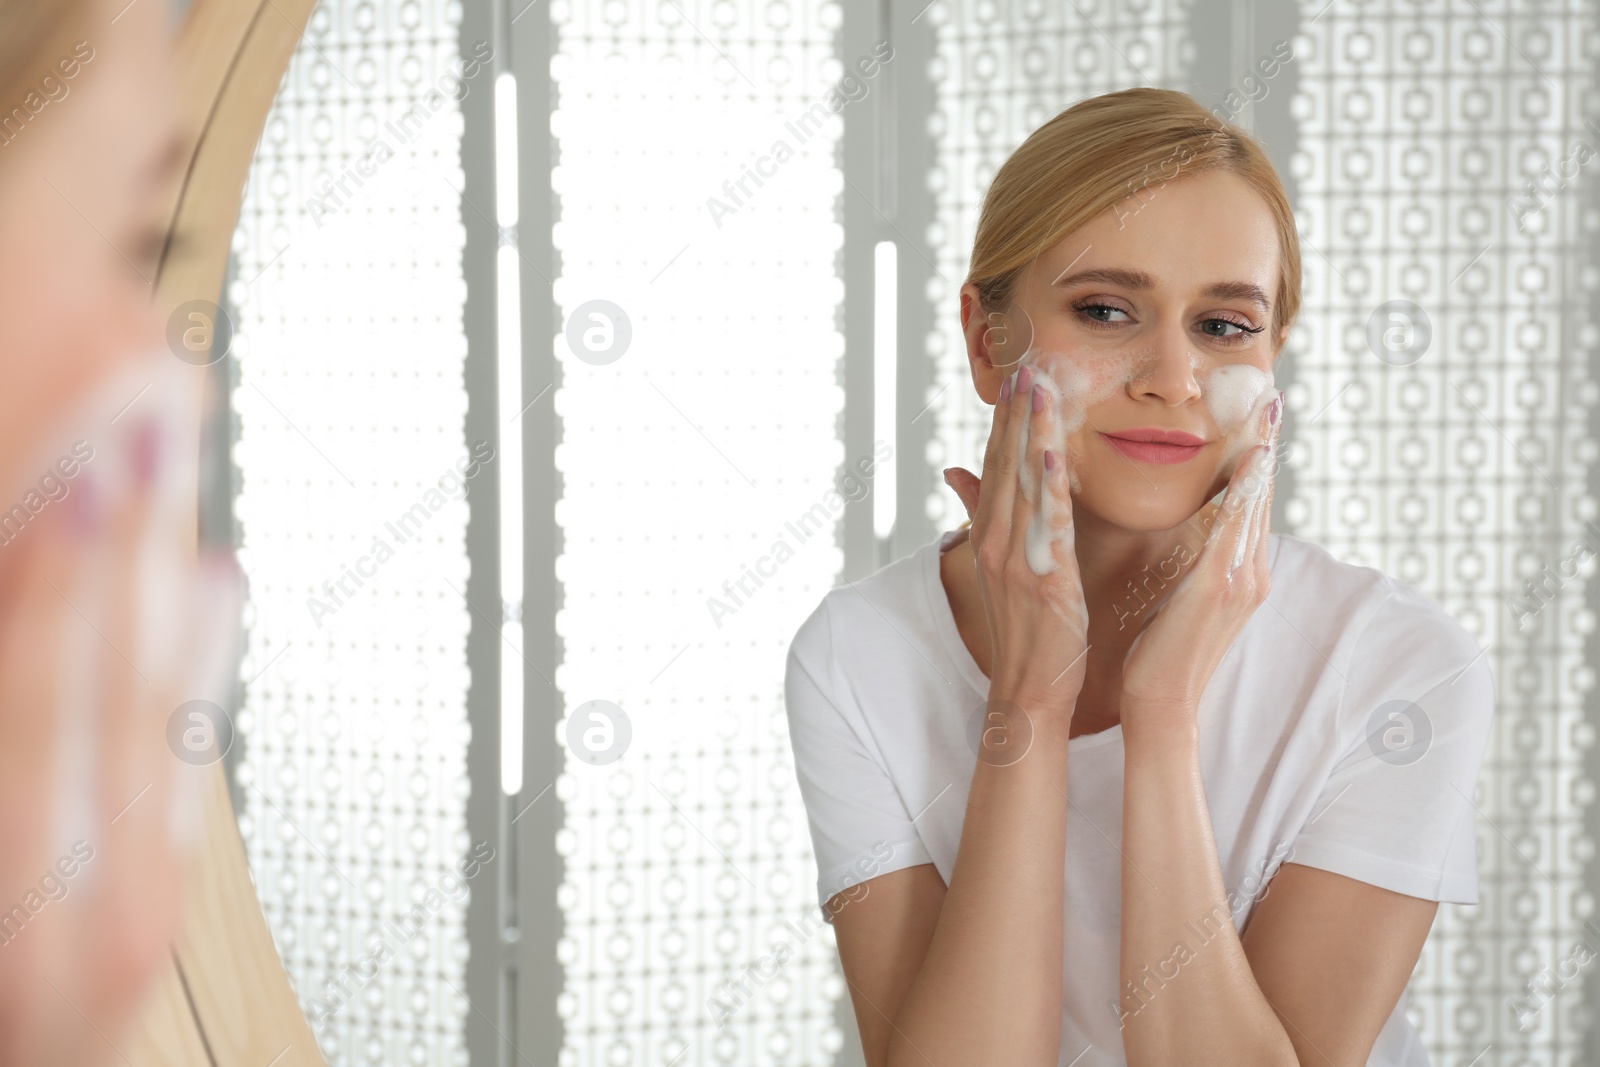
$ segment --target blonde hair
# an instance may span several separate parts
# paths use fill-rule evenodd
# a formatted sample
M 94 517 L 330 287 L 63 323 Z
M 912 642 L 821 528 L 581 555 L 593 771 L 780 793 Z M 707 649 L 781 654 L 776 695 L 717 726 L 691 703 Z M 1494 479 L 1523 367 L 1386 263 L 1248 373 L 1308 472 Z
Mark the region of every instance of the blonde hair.
M 1218 118 L 1188 95 L 1176 90 L 1140 87 L 1094 96 L 1069 107 L 1035 130 L 1001 166 L 985 195 L 974 238 L 968 281 L 977 285 L 985 311 L 1005 311 L 1025 268 L 1072 232 L 1131 195 L 1147 194 L 1173 178 L 1219 167 L 1240 176 L 1263 197 L 1273 214 L 1279 235 L 1280 265 L 1270 338 L 1275 346 L 1281 329 L 1293 324 L 1301 304 L 1301 257 L 1294 216 L 1280 178 L 1265 151 L 1249 133 Z
M 86 37 L 94 5 L 88 0 L 0 0 L 0 118 L 21 106 L 27 93 L 36 90 L 40 77 L 54 73 L 54 63 L 69 53 L 72 42 Z

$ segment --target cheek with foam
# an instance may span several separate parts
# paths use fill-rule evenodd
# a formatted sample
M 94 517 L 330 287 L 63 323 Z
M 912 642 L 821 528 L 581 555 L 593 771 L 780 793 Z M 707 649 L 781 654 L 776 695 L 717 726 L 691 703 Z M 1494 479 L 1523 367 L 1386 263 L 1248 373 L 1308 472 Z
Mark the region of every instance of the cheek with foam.
M 1067 440 L 1084 428 L 1087 411 L 1138 377 L 1145 362 L 1156 357 L 1152 351 L 1117 358 L 1100 352 L 1086 358 L 1059 351 L 1030 349 L 1018 363 L 1029 366 L 1033 377 L 1060 413 L 1052 440 L 1045 446 L 1066 461 L 1070 492 L 1080 492 L 1081 454 L 1067 448 Z M 1213 370 L 1202 382 L 1203 397 L 1226 442 L 1221 466 L 1231 475 L 1233 466 L 1244 451 L 1265 441 L 1261 428 L 1261 415 L 1277 394 L 1272 372 L 1245 365 L 1230 365 Z M 1054 544 L 1058 541 L 1072 551 L 1071 527 L 1056 529 L 1061 509 L 1071 507 L 1071 499 L 1058 499 L 1049 489 L 1042 469 L 1034 470 L 1026 462 L 1031 420 L 1023 418 L 1018 429 L 1019 487 L 1028 501 L 1036 505 L 1026 538 L 1029 567 L 1041 577 L 1055 568 Z
M 1035 351 L 1029 353 L 1031 366 L 1038 377 L 1047 383 L 1060 411 L 1060 441 L 1054 451 L 1065 458 L 1070 489 L 1074 493 L 1082 491 L 1079 473 L 1083 460 L 1078 451 L 1067 449 L 1065 442 L 1084 427 L 1088 410 L 1125 386 L 1137 376 L 1140 357 L 1120 357 L 1101 352 L 1090 353 L 1082 356 L 1056 351 Z
M 1205 399 L 1214 421 L 1227 441 L 1220 466 L 1231 474 L 1232 466 L 1246 449 L 1265 442 L 1261 427 L 1261 416 L 1276 394 L 1273 372 L 1242 364 L 1221 367 L 1213 371 L 1201 384 Z
M 1059 413 L 1053 437 L 1045 446 L 1066 463 L 1070 492 L 1081 491 L 1078 473 L 1081 457 L 1067 446 L 1068 439 L 1083 427 L 1088 409 L 1134 378 L 1135 362 L 1124 359 L 1086 359 L 1055 351 L 1030 350 L 1020 361 L 1029 366 L 1033 377 Z M 1019 455 L 1025 459 L 1018 466 L 1019 487 L 1028 501 L 1036 505 L 1026 538 L 1028 560 L 1033 573 L 1043 576 L 1055 568 L 1054 543 L 1060 541 L 1067 552 L 1073 550 L 1071 525 L 1057 529 L 1063 509 L 1071 509 L 1071 499 L 1060 499 L 1050 490 L 1043 469 L 1032 470 L 1026 462 L 1030 420 L 1022 419 L 1019 431 Z

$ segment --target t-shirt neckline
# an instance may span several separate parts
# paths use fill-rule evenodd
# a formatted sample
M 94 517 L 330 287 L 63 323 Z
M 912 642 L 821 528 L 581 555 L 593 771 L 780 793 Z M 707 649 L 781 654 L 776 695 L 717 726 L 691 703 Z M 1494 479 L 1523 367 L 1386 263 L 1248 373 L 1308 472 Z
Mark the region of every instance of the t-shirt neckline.
M 951 661 L 955 663 L 958 672 L 980 700 L 988 696 L 989 682 L 961 637 L 940 574 L 940 560 L 944 552 L 966 539 L 970 528 L 964 528 L 942 532 L 922 549 L 922 569 L 930 616 Z M 1076 751 L 1122 740 L 1122 726 L 1120 722 L 1111 727 L 1091 734 L 1081 734 L 1068 740 L 1068 751 Z M 1275 567 L 1281 543 L 1280 535 L 1273 531 L 1269 536 L 1269 575 Z

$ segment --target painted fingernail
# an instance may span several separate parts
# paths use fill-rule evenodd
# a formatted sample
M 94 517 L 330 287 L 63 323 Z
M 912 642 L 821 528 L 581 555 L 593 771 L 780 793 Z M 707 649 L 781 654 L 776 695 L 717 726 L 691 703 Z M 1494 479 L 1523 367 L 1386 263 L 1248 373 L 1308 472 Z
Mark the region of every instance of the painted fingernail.
M 1276 425 L 1280 417 L 1284 400 L 1283 393 L 1280 391 L 1269 407 L 1269 425 Z
M 1045 397 L 1042 387 L 1036 384 L 1032 389 L 1031 406 L 1033 413 L 1039 413 L 1045 408 Z
M 1055 463 L 1054 453 L 1050 450 L 1045 450 L 1043 457 L 1043 461 L 1044 467 L 1047 472 L 1054 471 Z
M 1252 451 L 1256 454 L 1251 456 L 1251 466 L 1247 481 L 1258 483 L 1258 488 L 1264 489 L 1265 483 L 1271 480 L 1275 472 L 1273 461 L 1272 445 L 1264 444 L 1255 447 Z M 1260 494 L 1255 491 L 1246 494 L 1252 498 Z
M 1012 389 L 1013 376 L 1007 376 L 1004 381 L 1000 393 L 1000 401 L 1003 402 L 1009 401 Z
M 1018 391 L 1026 392 L 1030 387 L 1032 382 L 1031 368 L 1024 366 L 1017 372 L 1018 378 L 1016 387 Z

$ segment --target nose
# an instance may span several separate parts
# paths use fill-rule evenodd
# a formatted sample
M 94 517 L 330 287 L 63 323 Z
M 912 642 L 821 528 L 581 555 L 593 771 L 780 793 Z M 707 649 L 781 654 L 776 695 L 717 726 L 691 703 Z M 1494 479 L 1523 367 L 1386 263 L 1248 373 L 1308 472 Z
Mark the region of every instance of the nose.
M 1139 400 L 1153 400 L 1170 407 L 1178 407 L 1203 395 L 1195 375 L 1197 361 L 1179 323 L 1148 336 L 1149 346 L 1135 356 L 1134 374 L 1128 386 L 1129 396 Z

